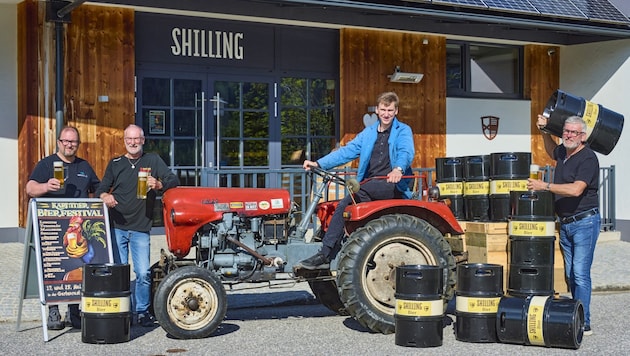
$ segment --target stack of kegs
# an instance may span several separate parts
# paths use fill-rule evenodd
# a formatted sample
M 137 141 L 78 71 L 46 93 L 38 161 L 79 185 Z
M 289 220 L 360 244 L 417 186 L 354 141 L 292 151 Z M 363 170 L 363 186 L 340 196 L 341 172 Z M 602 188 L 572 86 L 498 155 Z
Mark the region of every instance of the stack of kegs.
M 581 345 L 584 325 L 584 311 L 580 301 L 571 299 L 554 299 L 553 278 L 555 227 L 555 219 L 553 209 L 553 195 L 547 191 L 510 191 L 511 219 L 509 223 L 509 254 L 508 295 L 501 298 L 497 314 L 497 335 L 500 342 L 577 349 Z
M 553 195 L 548 191 L 510 191 L 510 199 L 513 210 L 512 217 L 508 224 L 509 234 L 509 258 L 508 293 L 512 295 L 526 296 L 531 295 L 554 295 L 554 284 L 553 280 L 554 264 L 555 218 L 553 208 Z
M 464 209 L 463 188 L 463 158 L 459 157 L 446 157 L 444 158 L 436 158 L 436 182 L 440 192 L 440 197 L 445 198 L 450 200 L 450 208 L 456 219 L 462 220 L 465 219 Z
M 531 152 L 508 152 L 506 153 L 493 153 L 490 155 L 491 163 L 490 188 L 490 221 L 507 221 L 510 213 L 510 192 L 514 190 L 526 190 L 531 161 Z
M 464 157 L 464 188 L 463 195 L 464 199 L 465 215 L 467 221 L 490 221 L 490 205 L 489 201 L 490 185 L 489 179 L 490 177 L 490 155 L 480 155 L 478 156 L 472 156 Z

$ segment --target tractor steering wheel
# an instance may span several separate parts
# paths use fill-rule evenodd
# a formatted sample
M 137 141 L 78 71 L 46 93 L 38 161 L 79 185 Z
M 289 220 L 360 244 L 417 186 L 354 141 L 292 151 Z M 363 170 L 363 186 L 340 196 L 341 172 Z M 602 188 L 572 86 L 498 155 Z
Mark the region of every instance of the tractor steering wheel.
M 327 171 L 318 166 L 313 165 L 309 166 L 310 173 L 311 172 L 323 178 L 324 182 L 331 182 L 346 186 L 351 193 L 355 193 L 359 191 L 360 187 L 360 183 L 355 179 L 351 178 L 346 179 L 342 177 L 337 173 Z

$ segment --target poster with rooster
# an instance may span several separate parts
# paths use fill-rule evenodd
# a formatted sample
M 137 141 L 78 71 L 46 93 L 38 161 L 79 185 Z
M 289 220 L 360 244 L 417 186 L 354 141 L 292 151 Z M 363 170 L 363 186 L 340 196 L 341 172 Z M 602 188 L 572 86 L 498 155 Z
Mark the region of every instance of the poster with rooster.
M 33 221 L 34 225 L 35 245 L 38 257 L 38 273 L 40 277 L 43 289 L 44 303 L 54 303 L 80 301 L 84 265 L 112 263 L 113 259 L 108 216 L 106 207 L 100 199 L 41 199 L 32 199 L 32 215 L 36 217 Z

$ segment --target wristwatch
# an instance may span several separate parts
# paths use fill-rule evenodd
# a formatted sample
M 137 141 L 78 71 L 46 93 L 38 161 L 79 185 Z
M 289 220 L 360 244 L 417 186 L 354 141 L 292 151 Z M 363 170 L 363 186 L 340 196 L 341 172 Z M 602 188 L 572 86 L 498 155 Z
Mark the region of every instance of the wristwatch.
M 404 173 L 404 171 L 402 167 L 398 166 L 393 168 L 396 170 L 398 170 L 402 173 Z

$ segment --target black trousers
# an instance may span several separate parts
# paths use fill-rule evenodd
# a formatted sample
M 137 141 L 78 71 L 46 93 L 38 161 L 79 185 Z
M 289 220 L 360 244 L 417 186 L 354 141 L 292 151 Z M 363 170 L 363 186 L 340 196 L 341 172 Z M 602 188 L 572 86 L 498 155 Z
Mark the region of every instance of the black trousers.
M 344 229 L 345 225 L 343 213 L 348 205 L 352 204 L 352 199 L 351 195 L 346 195 L 339 203 L 334 212 L 327 230 L 322 241 L 322 248 L 321 253 L 328 256 L 332 261 L 340 250 L 342 239 L 345 233 Z M 396 184 L 387 182 L 386 179 L 372 179 L 367 180 L 362 183 L 358 192 L 354 193 L 354 199 L 357 203 L 377 200 L 402 198 L 402 193 L 396 188 Z

